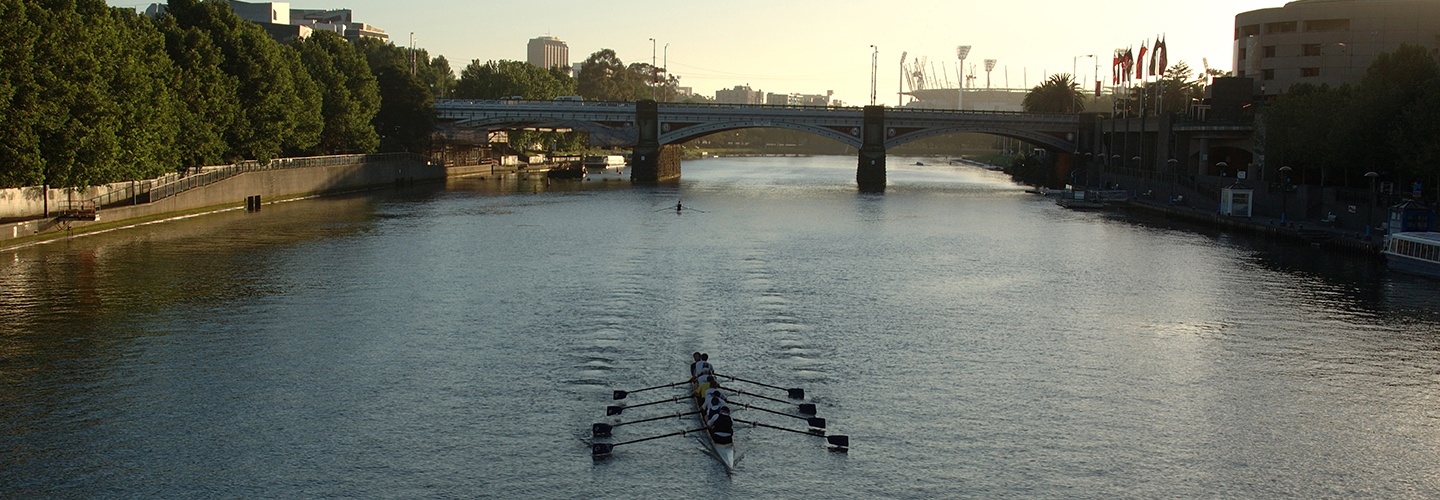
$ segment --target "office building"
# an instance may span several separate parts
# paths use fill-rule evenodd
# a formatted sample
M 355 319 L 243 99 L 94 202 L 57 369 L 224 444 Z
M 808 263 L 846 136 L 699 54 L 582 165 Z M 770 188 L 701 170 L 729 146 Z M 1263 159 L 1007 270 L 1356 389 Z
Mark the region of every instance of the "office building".
M 545 69 L 558 67 L 567 72 L 571 70 L 571 65 L 568 50 L 568 45 L 563 41 L 555 37 L 545 36 L 535 38 L 530 40 L 527 47 L 527 60 L 529 64 Z
M 1258 83 L 1257 91 L 1269 95 L 1282 93 L 1297 83 L 1326 84 L 1333 86 L 1358 83 L 1365 75 L 1368 67 L 1380 54 L 1394 51 L 1403 44 L 1419 45 L 1434 55 L 1440 54 L 1440 0 L 1297 0 L 1280 7 L 1239 13 L 1235 19 L 1233 55 L 1234 76 L 1252 78 Z

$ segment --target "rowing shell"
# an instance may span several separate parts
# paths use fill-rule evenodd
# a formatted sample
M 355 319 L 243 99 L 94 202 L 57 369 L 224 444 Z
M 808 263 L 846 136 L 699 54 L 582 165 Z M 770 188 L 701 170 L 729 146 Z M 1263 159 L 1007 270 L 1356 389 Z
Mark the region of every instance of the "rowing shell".
M 703 394 L 697 393 L 698 383 L 692 380 L 691 385 L 691 396 L 696 408 L 700 413 L 700 419 L 706 430 L 706 437 L 702 440 L 706 445 L 708 450 L 720 461 L 724 464 L 727 474 L 733 471 L 735 462 L 734 437 L 732 430 L 731 444 L 719 444 L 715 443 L 710 432 L 708 417 L 704 411 Z

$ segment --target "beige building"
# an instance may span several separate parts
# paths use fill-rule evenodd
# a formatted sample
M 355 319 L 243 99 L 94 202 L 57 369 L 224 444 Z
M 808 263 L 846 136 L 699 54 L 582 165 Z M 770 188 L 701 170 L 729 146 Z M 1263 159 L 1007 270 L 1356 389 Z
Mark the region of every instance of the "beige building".
M 549 36 L 535 38 L 530 40 L 527 47 L 527 60 L 529 64 L 545 69 L 557 67 L 569 72 L 571 67 L 567 44 L 558 38 Z
M 765 104 L 765 92 L 757 90 L 753 90 L 747 85 L 742 86 L 736 86 L 732 89 L 725 89 L 717 90 L 715 99 L 717 103 L 733 104 Z
M 1235 21 L 1233 59 L 1235 76 L 1253 78 L 1266 95 L 1282 93 L 1296 83 L 1326 84 L 1333 86 L 1358 83 L 1364 76 L 1368 67 L 1381 53 L 1392 52 L 1403 44 L 1419 45 L 1440 56 L 1440 0 L 1297 0 L 1276 8 L 1262 9 L 1238 14 Z

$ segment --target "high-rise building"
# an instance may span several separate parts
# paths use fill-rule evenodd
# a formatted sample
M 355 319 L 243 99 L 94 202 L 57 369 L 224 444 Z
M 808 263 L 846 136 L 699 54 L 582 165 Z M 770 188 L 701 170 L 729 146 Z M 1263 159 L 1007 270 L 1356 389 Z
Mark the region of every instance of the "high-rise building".
M 1382 53 L 1392 52 L 1404 44 L 1420 45 L 1435 55 L 1440 53 L 1440 2 L 1433 0 L 1296 0 L 1279 7 L 1239 13 L 1234 20 L 1234 76 L 1254 79 L 1268 95 L 1283 93 L 1296 83 L 1326 84 L 1333 86 L 1358 83 L 1365 75 L 1370 64 Z
M 527 60 L 529 64 L 545 69 L 557 67 L 568 72 L 571 68 L 567 44 L 558 38 L 549 36 L 544 36 L 531 39 L 528 44 L 527 51 Z
M 716 102 L 728 104 L 765 104 L 765 92 L 757 90 L 753 90 L 747 85 L 743 86 L 736 86 L 732 89 L 721 89 L 716 91 Z

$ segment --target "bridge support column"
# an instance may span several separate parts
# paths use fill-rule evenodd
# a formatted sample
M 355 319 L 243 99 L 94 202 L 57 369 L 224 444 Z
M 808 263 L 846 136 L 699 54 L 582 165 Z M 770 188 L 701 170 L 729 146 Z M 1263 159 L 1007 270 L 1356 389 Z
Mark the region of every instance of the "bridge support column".
M 660 127 L 657 102 L 653 100 L 643 100 L 636 103 L 636 122 L 638 139 L 631 158 L 631 182 L 650 183 L 678 179 L 680 176 L 680 155 L 679 146 L 662 146 L 659 142 Z
M 859 150 L 857 176 L 857 183 L 861 192 L 883 192 L 887 181 L 886 173 L 885 126 L 885 114 L 883 106 L 865 106 L 862 130 L 862 146 Z

